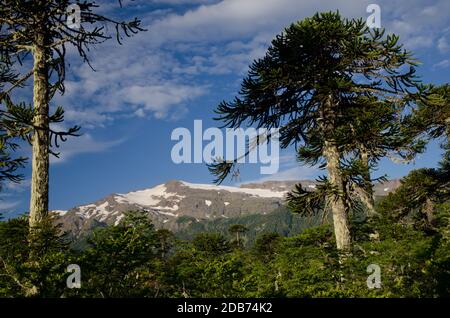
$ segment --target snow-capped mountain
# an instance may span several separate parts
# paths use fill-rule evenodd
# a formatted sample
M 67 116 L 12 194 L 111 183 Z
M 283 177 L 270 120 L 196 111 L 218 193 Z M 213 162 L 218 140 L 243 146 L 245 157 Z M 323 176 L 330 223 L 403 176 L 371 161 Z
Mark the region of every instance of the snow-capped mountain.
M 79 236 L 98 226 L 118 224 L 124 216 L 124 211 L 139 210 L 147 211 L 156 227 L 161 228 L 166 228 L 176 231 L 192 220 L 200 221 L 209 219 L 238 217 L 251 214 L 266 214 L 271 212 L 283 205 L 286 194 L 298 183 L 309 189 L 314 190 L 316 181 L 269 181 L 261 183 L 254 183 L 244 184 L 238 187 L 197 184 L 174 180 L 151 188 L 122 194 L 116 193 L 92 203 L 75 207 L 67 211 L 53 211 L 59 215 L 64 230 L 69 231 L 75 236 Z M 397 181 L 392 181 L 375 187 L 376 194 L 381 195 L 388 193 L 398 186 Z
M 203 184 L 195 184 L 182 181 L 170 181 L 151 188 L 122 194 L 113 194 L 90 204 L 78 206 L 67 211 L 56 211 L 60 216 L 63 225 L 63 229 L 68 230 L 77 236 L 95 227 L 103 225 L 118 224 L 124 216 L 123 212 L 133 210 L 143 210 L 148 212 L 155 226 L 175 230 L 181 226 L 179 220 L 181 216 L 191 217 L 197 220 L 206 219 L 237 217 L 249 214 L 266 214 L 281 206 L 288 189 L 278 190 L 227 186 L 219 186 Z

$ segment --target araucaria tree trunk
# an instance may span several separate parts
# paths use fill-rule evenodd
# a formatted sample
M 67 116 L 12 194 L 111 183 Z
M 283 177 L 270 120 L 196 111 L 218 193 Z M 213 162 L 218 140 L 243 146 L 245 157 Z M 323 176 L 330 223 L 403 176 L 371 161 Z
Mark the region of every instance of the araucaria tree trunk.
M 326 168 L 327 168 L 329 183 L 338 191 L 338 195 L 330 195 L 329 200 L 333 218 L 334 230 L 337 248 L 339 250 L 349 250 L 351 246 L 351 241 L 348 218 L 348 209 L 343 196 L 345 192 L 344 182 L 340 173 L 340 156 L 336 145 L 334 145 L 329 141 L 325 141 L 323 154 L 327 162 Z
M 360 153 L 360 159 L 364 167 L 364 171 L 362 176 L 364 181 L 364 187 L 360 193 L 360 198 L 365 205 L 368 209 L 370 215 L 376 214 L 375 209 L 375 204 L 374 197 L 373 186 L 370 173 L 369 158 L 369 153 L 364 145 L 360 145 L 359 149 Z
M 30 214 L 29 223 L 31 229 L 37 225 L 48 213 L 49 174 L 49 105 L 48 60 L 49 56 L 45 28 L 43 24 L 40 30 L 38 30 L 33 48 L 34 66 L 33 72 L 34 78 L 34 83 L 33 100 L 35 113 L 33 123 L 35 130 L 32 139 L 32 168 L 31 187 Z
M 348 217 L 349 208 L 345 198 L 346 192 L 344 181 L 342 176 L 340 163 L 341 155 L 338 147 L 335 142 L 334 131 L 336 128 L 336 116 L 337 118 L 336 108 L 332 94 L 330 94 L 324 104 L 321 112 L 322 122 L 321 126 L 322 128 L 324 138 L 323 155 L 326 161 L 326 167 L 328 174 L 328 179 L 333 188 L 338 191 L 336 194 L 330 193 L 327 201 L 329 202 L 333 218 L 334 230 L 337 248 L 339 250 L 349 250 L 351 246 L 351 240 Z

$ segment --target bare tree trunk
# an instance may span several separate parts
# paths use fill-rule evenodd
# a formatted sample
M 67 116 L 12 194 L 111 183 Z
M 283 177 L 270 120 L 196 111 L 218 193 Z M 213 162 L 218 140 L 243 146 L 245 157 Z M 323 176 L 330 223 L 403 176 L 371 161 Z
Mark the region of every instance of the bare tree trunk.
M 369 154 L 367 150 L 364 145 L 360 145 L 359 149 L 360 151 L 360 159 L 364 167 L 364 171 L 362 176 L 364 181 L 364 187 L 361 191 L 357 191 L 357 193 L 363 203 L 368 209 L 370 215 L 374 215 L 376 214 L 375 210 L 375 206 L 373 186 L 370 173 L 369 160 Z
M 363 189 L 359 187 L 358 186 L 355 190 L 356 194 L 364 205 L 366 206 L 368 210 L 368 214 L 371 216 L 379 214 L 375 211 L 374 200 L 373 202 L 373 197 L 368 195 L 368 193 Z M 372 201 L 371 199 L 372 197 Z
M 326 167 L 328 174 L 328 179 L 331 184 L 338 192 L 338 194 L 330 194 L 327 199 L 328 204 L 329 203 L 333 218 L 334 230 L 337 248 L 338 250 L 345 251 L 349 250 L 351 247 L 351 241 L 348 218 L 348 206 L 346 198 L 345 200 L 346 191 L 344 181 L 340 169 L 340 153 L 335 141 L 334 143 L 335 137 L 333 136 L 335 129 L 335 120 L 337 116 L 336 110 L 336 106 L 334 102 L 333 95 L 330 94 L 322 107 L 320 123 L 324 138 L 323 155 L 326 161 Z
M 424 212 L 426 216 L 427 222 L 430 226 L 434 226 L 435 224 L 434 208 L 434 204 L 432 200 L 429 198 L 427 198 L 423 208 L 423 212 Z
M 344 183 L 341 175 L 339 169 L 340 156 L 337 148 L 338 147 L 325 140 L 324 151 L 324 157 L 326 158 L 327 164 L 328 177 L 330 182 L 338 191 L 340 195 L 337 196 L 333 195 L 328 199 L 332 212 L 337 249 L 342 250 L 349 250 L 351 246 L 351 241 L 348 218 L 348 208 L 342 195 L 344 195 Z
M 32 138 L 32 171 L 31 186 L 30 215 L 29 222 L 31 230 L 48 215 L 49 172 L 49 98 L 48 75 L 48 49 L 46 46 L 46 39 L 45 29 L 42 29 L 40 33 L 36 36 L 36 40 L 33 47 L 34 67 L 33 71 L 34 81 L 33 99 L 35 114 L 33 121 L 35 128 L 34 134 Z

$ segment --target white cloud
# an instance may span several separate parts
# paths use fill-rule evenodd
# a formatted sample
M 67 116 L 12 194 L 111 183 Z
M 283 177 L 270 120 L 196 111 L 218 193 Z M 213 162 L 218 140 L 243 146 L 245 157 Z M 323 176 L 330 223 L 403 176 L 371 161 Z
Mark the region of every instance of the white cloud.
M 79 137 L 73 136 L 68 136 L 66 141 L 64 142 L 59 141 L 59 147 L 53 147 L 52 149 L 55 153 L 59 153 L 59 158 L 52 155 L 50 157 L 50 164 L 56 164 L 65 162 L 79 154 L 94 153 L 104 152 L 126 141 L 126 137 L 122 138 L 110 140 L 99 140 L 90 133 L 81 133 Z M 3 187 L 10 192 L 18 193 L 28 189 L 30 185 L 30 179 L 27 179 L 19 183 L 6 182 Z M 52 124 L 51 126 L 54 131 L 66 131 L 67 127 L 57 124 Z M 31 147 L 29 147 L 23 152 L 23 156 L 28 157 L 31 164 Z
M 432 47 L 434 42 L 432 38 L 426 35 L 419 35 L 417 36 L 412 36 L 408 38 L 407 39 L 407 40 L 403 42 L 406 48 L 411 49 L 429 48 Z
M 332 10 L 340 9 L 344 14 L 352 16 L 361 16 L 366 14 L 365 9 L 369 1 L 352 2 L 343 0 L 331 1 L 322 0 L 316 1 L 280 0 L 226 0 L 210 5 L 203 5 L 182 14 L 171 14 L 152 23 L 148 28 L 152 39 L 160 44 L 164 42 L 181 41 L 190 42 L 205 41 L 209 42 L 231 40 L 238 38 L 251 38 L 259 33 L 269 31 L 276 34 L 284 27 L 297 20 L 313 14 L 317 11 Z
M 65 112 L 65 118 L 68 122 L 80 124 L 85 128 L 93 128 L 97 126 L 104 127 L 104 124 L 114 121 L 111 115 L 95 111 L 95 109 L 78 109 L 74 107 L 72 108 L 68 107 Z
M 433 65 L 433 68 L 448 68 L 450 65 L 450 60 L 446 59 L 444 60 L 443 60 Z
M 0 194 L 0 212 L 13 212 L 12 209 L 15 208 L 21 204 L 23 199 L 23 192 L 30 190 L 31 178 L 28 178 L 18 183 L 7 181 L 3 184 L 2 183 L 2 188 Z
M 31 182 L 31 178 L 29 178 L 18 182 L 19 183 L 9 181 L 4 183 L 6 184 L 2 185 L 2 187 L 7 191 L 9 191 L 5 193 L 8 194 L 8 192 L 12 192 L 19 193 L 29 189 Z
M 318 12 L 338 9 L 346 17 L 367 17 L 366 7 L 373 1 L 356 1 L 340 0 L 336 1 L 316 0 L 308 0 L 302 1 L 292 0 L 224 0 L 210 5 L 203 5 L 183 13 L 171 13 L 156 20 L 148 26 L 150 37 L 156 45 L 181 41 L 188 42 L 208 42 L 227 41 L 239 39 L 249 39 L 262 32 L 270 32 L 274 35 L 293 22 Z M 423 36 L 428 36 L 434 39 L 447 24 L 450 8 L 450 2 L 445 0 L 426 1 L 422 0 L 412 0 L 407 3 L 401 4 L 390 0 L 377 1 L 381 8 L 382 18 L 382 26 L 393 32 L 399 33 L 406 42 L 411 38 Z M 413 40 L 412 43 L 419 44 L 418 40 Z
M 87 64 L 73 66 L 69 71 L 72 76 L 66 83 L 66 95 L 55 97 L 55 103 L 64 105 L 66 112 L 66 119 L 71 123 L 76 123 L 88 128 L 105 125 L 112 122 L 116 117 L 138 116 L 145 117 L 148 113 L 159 119 L 171 118 L 172 112 L 177 112 L 181 109 L 186 108 L 186 104 L 207 93 L 206 85 L 200 83 L 196 83 L 177 74 L 172 70 L 181 68 L 179 61 L 172 56 L 173 53 L 160 51 L 149 47 L 149 43 L 136 38 L 129 41 L 128 46 L 120 46 L 113 43 L 105 43 L 105 47 L 100 50 L 96 50 L 91 56 L 92 63 L 96 71 L 94 73 Z
M 296 167 L 288 168 L 272 175 L 263 177 L 256 180 L 248 181 L 242 183 L 244 183 L 272 181 L 287 181 L 308 180 L 312 180 L 320 174 L 321 170 L 315 167 L 298 166 Z
M 441 53 L 445 53 L 449 51 L 450 47 L 450 45 L 447 40 L 447 38 L 443 36 L 444 37 L 439 38 L 437 46 Z
M 436 0 L 432 1 L 418 0 L 411 0 L 406 3 L 400 5 L 397 1 L 380 1 L 382 13 L 382 21 L 383 27 L 386 27 L 387 31 L 400 35 L 400 42 L 405 44 L 405 47 L 410 50 L 426 49 L 432 47 L 437 41 L 437 39 L 446 31 L 444 30 L 448 25 L 450 6 L 450 2 L 446 0 Z
M 74 156 L 79 154 L 94 153 L 103 152 L 124 142 L 125 138 L 120 139 L 116 140 L 111 140 L 101 141 L 94 139 L 90 133 L 86 133 L 78 137 L 69 137 L 67 141 L 61 144 L 59 148 L 54 148 L 54 151 L 60 153 L 59 158 L 52 156 L 51 159 L 51 163 L 61 163 L 66 161 L 70 159 Z
M 0 199 L 0 211 L 3 211 L 11 209 L 17 206 L 22 202 L 19 201 L 9 201 L 11 202 L 1 201 Z
M 140 109 L 141 115 L 146 111 L 151 111 L 157 119 L 165 118 L 173 105 L 178 105 L 184 102 L 191 101 L 204 94 L 206 89 L 203 87 L 195 87 L 184 85 L 166 83 L 163 85 L 153 85 L 147 86 L 133 85 L 125 88 L 117 94 L 120 95 L 126 96 L 126 101 L 123 102 L 125 103 L 144 107 Z

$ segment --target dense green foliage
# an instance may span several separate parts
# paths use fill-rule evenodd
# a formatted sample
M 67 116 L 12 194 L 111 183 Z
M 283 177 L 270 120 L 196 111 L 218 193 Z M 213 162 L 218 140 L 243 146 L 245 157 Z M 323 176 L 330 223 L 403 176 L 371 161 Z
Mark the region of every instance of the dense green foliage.
M 87 247 L 80 251 L 69 249 L 67 240 L 50 224 L 41 231 L 40 246 L 28 245 L 28 227 L 25 217 L 0 222 L 0 297 L 11 297 L 35 295 L 41 297 L 429 297 L 450 296 L 450 200 L 433 198 L 432 224 L 425 224 L 427 205 L 403 205 L 410 195 L 408 191 L 414 184 L 419 191 L 443 171 L 418 170 L 405 177 L 400 188 L 377 205 L 379 215 L 373 218 L 352 220 L 353 246 L 352 252 L 344 256 L 337 251 L 331 225 L 313 225 L 300 233 L 287 237 L 272 232 L 260 232 L 255 240 L 243 246 L 235 243 L 234 236 L 238 227 L 230 227 L 230 237 L 211 232 L 200 233 L 188 240 L 180 240 L 167 230 L 155 230 L 145 213 L 131 212 L 117 225 L 96 230 L 89 239 Z M 81 289 L 66 288 L 67 269 L 68 264 L 78 264 L 81 269 Z M 367 285 L 367 268 L 371 263 L 381 267 L 381 289 L 370 289 Z M 427 174 L 422 185 L 417 183 L 416 174 Z M 403 213 L 396 213 L 398 205 L 404 206 Z M 30 293 L 31 288 L 37 288 L 38 293 Z M 242 224 L 239 228 L 243 236 L 245 231 Z M 32 248 L 38 253 L 29 253 Z
M 16 151 L 18 147 L 16 140 L 19 137 L 23 137 L 23 131 L 20 130 L 21 127 L 14 132 L 8 131 L 7 126 L 6 112 L 0 107 L 0 190 L 3 182 L 6 180 L 13 182 L 18 182 L 22 180 L 22 176 L 16 171 L 22 167 L 26 161 L 26 158 L 22 157 L 14 158 L 12 153 Z M 3 102 L 2 93 L 7 85 L 15 81 L 16 81 L 16 74 L 11 71 L 11 67 L 9 66 L 0 59 L 0 104 Z M 9 104 L 12 105 L 11 101 Z

